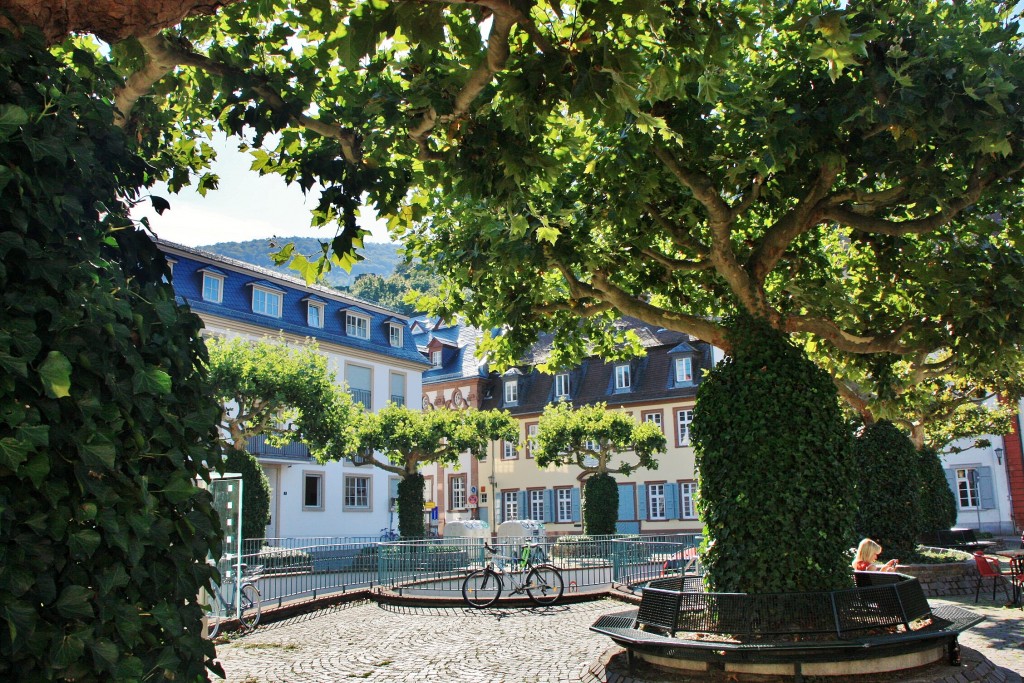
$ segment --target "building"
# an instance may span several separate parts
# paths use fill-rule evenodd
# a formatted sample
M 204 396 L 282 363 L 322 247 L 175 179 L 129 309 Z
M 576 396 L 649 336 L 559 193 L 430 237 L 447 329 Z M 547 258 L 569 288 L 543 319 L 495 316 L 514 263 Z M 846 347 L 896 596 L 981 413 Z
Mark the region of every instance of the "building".
M 715 349 L 684 334 L 657 328 L 628 318 L 619 322 L 636 332 L 647 355 L 629 361 L 607 362 L 595 357 L 585 359 L 579 366 L 551 375 L 535 369 L 550 356 L 553 336 L 542 337 L 519 366 L 498 375 L 474 357 L 479 330 L 417 318 L 411 328 L 419 349 L 430 357 L 434 366 L 423 375 L 424 407 L 445 405 L 507 410 L 521 423 L 520 445 L 493 442 L 486 460 L 463 463 L 458 469 L 431 472 L 434 499 L 440 509 L 440 521 L 469 518 L 487 520 L 493 528 L 509 519 L 536 519 L 545 522 L 548 532 L 580 533 L 583 473 L 577 468 L 563 467 L 538 468 L 531 457 L 529 442 L 545 406 L 556 401 L 571 401 L 575 406 L 606 402 L 609 410 L 623 410 L 638 419 L 657 423 L 667 435 L 668 449 L 656 471 L 639 470 L 628 477 L 616 475 L 620 493 L 619 532 L 699 532 L 695 503 L 697 484 L 689 432 L 696 390 L 704 371 L 718 361 Z
M 330 289 L 215 254 L 158 240 L 171 266 L 176 296 L 203 319 L 208 334 L 257 339 L 272 337 L 298 344 L 315 339 L 340 383 L 345 381 L 353 398 L 374 412 L 390 402 L 416 405 L 421 395 L 421 375 L 428 365 L 408 335 L 408 318 Z M 250 451 L 257 455 L 272 487 L 271 520 L 266 532 L 268 538 L 318 536 L 376 536 L 393 522 L 392 503 L 398 479 L 371 465 L 357 466 L 349 462 L 321 465 L 315 462 L 301 443 L 273 449 L 259 436 L 250 442 Z

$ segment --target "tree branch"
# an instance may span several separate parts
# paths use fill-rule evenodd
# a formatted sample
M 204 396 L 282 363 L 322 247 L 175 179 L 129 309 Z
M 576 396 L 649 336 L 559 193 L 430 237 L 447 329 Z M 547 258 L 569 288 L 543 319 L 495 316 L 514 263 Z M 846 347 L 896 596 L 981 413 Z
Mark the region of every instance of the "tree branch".
M 688 250 L 694 252 L 700 257 L 707 256 L 710 252 L 705 246 L 693 240 L 689 231 L 670 221 L 650 203 L 645 203 L 644 208 L 649 213 L 652 218 L 669 236 L 680 251 L 684 251 Z
M 784 320 L 783 331 L 790 333 L 801 332 L 814 334 L 841 350 L 858 354 L 863 354 L 887 352 L 902 355 L 916 351 L 916 347 L 900 343 L 900 338 L 914 327 L 913 323 L 906 322 L 890 333 L 874 335 L 858 335 L 845 331 L 832 321 L 810 316 L 790 316 Z
M 873 424 L 875 420 L 867 399 L 863 396 L 853 387 L 845 381 L 833 376 L 833 381 L 841 398 L 843 398 L 861 417 L 865 424 Z

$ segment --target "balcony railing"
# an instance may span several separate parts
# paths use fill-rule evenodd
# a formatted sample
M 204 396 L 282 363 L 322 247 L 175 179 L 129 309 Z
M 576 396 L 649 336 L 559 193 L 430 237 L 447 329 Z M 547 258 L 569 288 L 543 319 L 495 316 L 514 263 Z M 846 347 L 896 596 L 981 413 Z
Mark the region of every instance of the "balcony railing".
M 353 401 L 362 404 L 365 408 L 370 409 L 371 407 L 371 391 L 363 389 L 350 389 L 349 391 Z
M 392 394 L 390 398 L 392 403 L 398 406 L 405 406 L 405 399 L 404 395 L 398 395 Z
M 247 443 L 247 450 L 255 456 L 276 457 L 280 457 L 292 459 L 310 459 L 309 451 L 307 446 L 301 442 L 295 441 L 279 447 L 268 444 L 265 435 L 259 435 L 250 438 Z

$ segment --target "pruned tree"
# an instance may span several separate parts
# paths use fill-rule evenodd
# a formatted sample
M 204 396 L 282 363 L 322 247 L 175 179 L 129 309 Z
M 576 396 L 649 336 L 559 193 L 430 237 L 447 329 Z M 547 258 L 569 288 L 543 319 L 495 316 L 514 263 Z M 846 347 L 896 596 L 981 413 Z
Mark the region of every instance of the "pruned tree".
M 390 404 L 375 414 L 366 414 L 358 429 L 358 452 L 349 453 L 361 463 L 369 462 L 386 471 L 399 476 L 399 534 L 406 539 L 424 537 L 423 510 L 424 502 L 423 477 L 419 470 L 421 465 L 436 464 L 446 467 L 458 466 L 462 453 L 480 459 L 486 458 L 488 443 L 497 440 L 518 443 L 518 422 L 505 411 L 495 411 L 438 409 L 422 412 L 412 410 L 405 406 Z
M 623 412 L 610 410 L 602 403 L 575 408 L 565 401 L 547 406 L 540 417 L 532 453 L 538 467 L 567 466 L 579 468 L 586 477 L 583 510 L 584 531 L 589 534 L 615 534 L 618 514 L 618 491 L 613 474 L 628 476 L 639 468 L 658 469 L 656 456 L 666 452 L 666 439 L 659 426 L 648 422 L 638 422 Z

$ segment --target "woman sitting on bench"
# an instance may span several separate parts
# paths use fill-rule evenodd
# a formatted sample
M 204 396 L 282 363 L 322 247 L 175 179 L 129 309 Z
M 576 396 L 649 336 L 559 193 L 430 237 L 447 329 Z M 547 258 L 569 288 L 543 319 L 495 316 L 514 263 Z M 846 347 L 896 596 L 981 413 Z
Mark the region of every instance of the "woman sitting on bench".
M 852 565 L 854 570 L 859 571 L 876 571 L 891 572 L 895 571 L 898 561 L 893 559 L 884 564 L 876 561 L 882 549 L 878 543 L 868 538 L 864 538 L 859 544 Z

